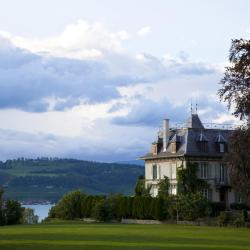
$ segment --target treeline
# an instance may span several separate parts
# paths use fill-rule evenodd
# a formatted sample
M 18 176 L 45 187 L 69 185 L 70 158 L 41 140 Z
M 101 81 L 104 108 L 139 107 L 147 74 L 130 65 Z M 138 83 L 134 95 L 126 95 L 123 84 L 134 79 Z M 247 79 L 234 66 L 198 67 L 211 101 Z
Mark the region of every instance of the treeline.
M 225 204 L 218 202 L 210 202 L 203 196 L 201 191 L 209 185 L 206 181 L 198 178 L 197 173 L 198 169 L 197 164 L 188 163 L 186 168 L 181 168 L 177 170 L 178 188 L 178 195 L 170 195 L 169 191 L 170 185 L 169 179 L 166 177 L 158 183 L 158 196 L 154 198 L 150 195 L 151 186 L 145 186 L 145 180 L 143 176 L 139 177 L 135 186 L 134 192 L 134 196 L 125 196 L 118 194 L 103 196 L 94 196 L 88 195 L 79 190 L 69 193 L 62 198 L 56 205 L 52 207 L 49 213 L 48 220 L 53 219 L 63 219 L 70 220 L 88 218 L 92 218 L 98 221 L 119 221 L 122 219 L 152 219 L 156 220 L 193 221 L 206 218 L 216 218 L 219 225 L 227 225 L 227 223 L 234 225 L 244 225 L 247 219 L 246 212 L 249 208 L 246 204 L 233 204 L 232 209 L 242 211 L 235 213 L 230 217 L 226 210 Z
M 5 162 L 0 162 L 0 185 L 5 188 L 5 197 L 11 199 L 16 199 L 24 201 L 35 200 L 34 196 L 37 196 L 37 200 L 51 201 L 52 202 L 57 201 L 67 192 L 77 189 L 87 190 L 89 194 L 107 194 L 111 192 L 120 192 L 127 195 L 131 195 L 133 192 L 134 183 L 135 183 L 139 175 L 143 174 L 144 168 L 137 165 L 110 163 L 93 162 L 71 159 L 45 158 L 29 159 L 22 158 L 14 160 L 9 160 Z
M 150 196 L 141 196 L 127 197 L 120 194 L 105 196 L 89 196 L 80 191 L 74 191 L 64 196 L 55 206 L 50 209 L 48 219 L 55 218 L 67 220 L 71 220 L 85 218 L 92 218 L 98 221 L 110 221 L 115 220 L 119 221 L 122 219 L 143 219 L 166 220 L 176 220 L 178 213 L 178 220 L 194 220 L 208 216 L 214 217 L 219 215 L 220 211 L 222 211 L 226 208 L 220 203 L 209 203 L 200 193 L 185 195 L 181 195 L 177 197 L 173 196 L 162 196 L 154 198 Z

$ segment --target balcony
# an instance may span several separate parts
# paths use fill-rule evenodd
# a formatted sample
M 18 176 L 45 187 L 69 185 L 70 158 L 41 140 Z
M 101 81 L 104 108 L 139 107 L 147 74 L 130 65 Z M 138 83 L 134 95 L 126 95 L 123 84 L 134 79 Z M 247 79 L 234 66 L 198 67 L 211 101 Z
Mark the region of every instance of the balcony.
M 215 185 L 217 189 L 224 188 L 230 188 L 231 186 L 227 177 L 223 178 L 217 178 L 213 179 L 215 180 Z

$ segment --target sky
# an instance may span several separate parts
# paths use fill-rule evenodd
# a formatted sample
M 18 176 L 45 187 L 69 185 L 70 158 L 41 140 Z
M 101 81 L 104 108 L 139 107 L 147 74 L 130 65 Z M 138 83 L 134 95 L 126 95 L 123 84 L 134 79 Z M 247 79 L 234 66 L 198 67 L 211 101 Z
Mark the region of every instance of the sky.
M 224 68 L 228 63 L 228 53 L 232 38 L 250 38 L 250 1 L 236 1 L 194 0 L 183 1 L 153 0 L 69 0 L 21 0 L 0 1 L 0 160 L 22 157 L 60 157 L 112 162 L 135 160 L 149 150 L 151 142 L 155 139 L 163 118 L 170 118 L 171 124 L 184 122 L 190 114 L 190 102 L 198 103 L 198 112 L 203 122 L 225 123 L 229 124 L 238 122 L 228 111 L 225 103 L 221 103 L 217 95 L 220 80 L 223 76 Z

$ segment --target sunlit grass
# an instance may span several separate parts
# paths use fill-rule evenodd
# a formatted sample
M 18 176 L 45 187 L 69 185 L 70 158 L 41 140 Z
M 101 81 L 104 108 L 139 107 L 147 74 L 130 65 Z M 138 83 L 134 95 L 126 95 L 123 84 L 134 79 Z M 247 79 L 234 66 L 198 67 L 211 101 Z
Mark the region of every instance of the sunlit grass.
M 44 224 L 29 226 L 9 226 L 0 228 L 0 249 L 6 250 L 11 249 L 29 250 L 30 249 L 42 250 L 57 249 L 117 249 L 121 250 L 128 249 L 206 249 L 250 249 L 250 229 L 242 228 L 225 228 L 203 227 L 190 226 L 170 225 L 132 225 L 110 224 L 84 224 L 80 222 L 69 223 Z

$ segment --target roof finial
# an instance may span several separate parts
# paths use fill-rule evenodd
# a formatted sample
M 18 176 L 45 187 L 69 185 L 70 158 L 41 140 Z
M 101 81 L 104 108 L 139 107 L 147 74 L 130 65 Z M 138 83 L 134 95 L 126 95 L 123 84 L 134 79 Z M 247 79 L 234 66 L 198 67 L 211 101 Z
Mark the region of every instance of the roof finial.
M 191 116 L 193 114 L 193 110 L 192 99 L 191 100 Z
M 196 101 L 196 115 L 197 113 L 198 109 L 198 105 Z

